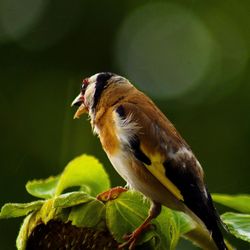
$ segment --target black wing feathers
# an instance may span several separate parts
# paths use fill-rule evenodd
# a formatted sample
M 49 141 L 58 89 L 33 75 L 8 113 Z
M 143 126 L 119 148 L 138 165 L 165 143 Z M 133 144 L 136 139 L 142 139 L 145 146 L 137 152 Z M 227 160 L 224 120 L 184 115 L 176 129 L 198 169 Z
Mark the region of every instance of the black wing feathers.
M 121 118 L 124 119 L 126 118 L 124 107 L 121 105 L 119 105 L 116 109 L 116 111 Z
M 166 175 L 179 189 L 184 199 L 184 203 L 203 221 L 207 228 L 212 234 L 212 238 L 213 238 L 219 250 L 223 250 L 227 249 L 227 248 L 224 242 L 223 236 L 218 226 L 220 220 L 216 210 L 213 204 L 211 196 L 199 177 L 198 168 L 192 165 L 197 164 L 195 158 L 191 157 L 190 159 L 186 159 L 184 163 L 173 159 L 166 160 L 163 164 L 166 170 Z M 183 168 L 183 163 L 186 165 Z
M 130 146 L 133 151 L 135 157 L 140 161 L 148 165 L 151 165 L 151 160 L 145 155 L 147 154 L 144 154 L 140 148 L 140 142 L 138 137 L 137 137 L 130 139 Z

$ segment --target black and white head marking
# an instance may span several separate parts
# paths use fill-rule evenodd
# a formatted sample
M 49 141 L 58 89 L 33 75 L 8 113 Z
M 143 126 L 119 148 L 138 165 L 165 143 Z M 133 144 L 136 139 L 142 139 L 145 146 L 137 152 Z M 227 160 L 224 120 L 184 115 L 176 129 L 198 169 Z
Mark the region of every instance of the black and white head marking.
M 105 72 L 103 73 L 99 73 L 96 79 L 95 90 L 93 101 L 92 109 L 96 109 L 95 108 L 98 102 L 103 91 L 107 85 L 109 80 L 114 76 L 114 74 L 109 72 Z
M 125 78 L 110 72 L 102 72 L 94 75 L 90 77 L 85 80 L 87 82 L 87 86 L 81 86 L 84 90 L 84 102 L 87 107 L 88 108 L 91 119 L 93 119 L 95 115 L 95 110 L 98 103 L 104 90 L 108 87 L 110 83 L 115 83 L 119 84 L 128 83 L 128 80 Z
M 84 94 L 85 104 L 88 107 L 90 116 L 91 116 L 94 114 L 96 106 L 104 89 L 106 88 L 111 77 L 115 75 L 114 74 L 107 72 L 103 72 L 105 73 L 98 73 L 92 76 L 87 79 L 88 83 L 88 85 L 86 89 Z

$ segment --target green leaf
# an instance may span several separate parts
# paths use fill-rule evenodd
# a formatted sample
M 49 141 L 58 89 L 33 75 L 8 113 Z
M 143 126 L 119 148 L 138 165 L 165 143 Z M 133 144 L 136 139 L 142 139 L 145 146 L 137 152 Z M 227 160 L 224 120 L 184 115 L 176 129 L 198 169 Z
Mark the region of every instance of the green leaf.
M 18 237 L 17 237 L 16 241 L 16 245 L 18 250 L 25 250 L 26 248 L 26 243 L 29 235 L 30 227 L 31 222 L 30 224 L 31 219 L 33 216 L 33 214 L 28 214 L 30 215 L 26 216 L 19 231 Z
M 125 234 L 133 232 L 136 228 L 140 226 L 146 218 L 148 214 L 149 204 L 148 200 L 143 200 L 142 195 L 137 192 L 133 191 L 128 191 L 121 194 L 117 199 L 106 202 L 106 217 L 107 225 L 110 231 L 114 237 L 118 242 L 123 242 L 123 237 Z M 160 239 L 158 234 L 153 229 L 146 231 L 138 244 L 141 244 L 150 240 L 155 239 L 155 244 L 159 243 Z
M 95 196 L 100 193 L 110 188 L 110 182 L 108 176 L 103 167 L 101 163 L 95 158 L 87 155 L 83 155 L 76 158 L 69 162 L 62 174 L 59 180 L 56 190 L 56 195 L 60 195 L 65 189 L 71 187 L 78 186 L 82 187 L 85 191 L 88 190 L 90 195 Z
M 189 216 L 182 212 L 174 211 L 169 209 L 173 214 L 174 219 L 180 233 L 181 234 L 186 234 L 188 232 L 192 230 L 196 227 L 196 225 L 192 219 Z
M 173 216 L 173 211 L 165 207 L 163 207 L 161 213 L 155 220 L 154 224 L 158 225 L 157 226 L 156 229 L 158 232 L 160 236 L 161 240 L 161 249 L 175 250 L 179 237 L 180 234 L 178 232 L 177 226 L 175 222 L 175 218 Z
M 32 195 L 36 197 L 47 199 L 51 198 L 54 196 L 57 184 L 60 177 L 61 176 L 57 176 L 55 177 L 50 177 L 44 180 L 34 180 L 27 182 L 26 186 L 26 190 Z
M 159 233 L 162 242 L 161 245 L 164 249 L 168 249 L 172 250 L 176 249 L 177 244 L 181 235 L 186 233 L 190 231 L 195 228 L 195 225 L 191 218 L 181 212 L 174 211 L 168 208 L 164 207 L 163 206 L 161 214 L 157 217 L 154 223 L 154 224 L 158 223 L 157 232 Z
M 242 240 L 250 242 L 250 214 L 244 214 L 228 212 L 228 213 L 223 214 L 221 217 L 223 221 L 227 226 L 229 231 L 236 237 L 242 239 Z
M 244 213 L 250 213 L 250 195 L 240 194 L 242 195 L 233 195 L 217 194 L 213 194 L 212 197 L 214 201 L 221 204 L 226 206 Z
M 71 207 L 84 203 L 88 202 L 91 200 L 93 200 L 93 198 L 87 194 L 81 191 L 77 191 L 79 192 L 72 192 L 63 194 L 55 198 L 54 201 L 53 207 L 56 208 L 61 207 L 59 208 L 64 208 Z
M 10 218 L 24 216 L 33 211 L 41 208 L 44 202 L 45 201 L 33 201 L 35 202 L 25 203 L 8 203 L 6 204 L 1 208 L 0 219 L 6 218 Z
M 122 238 L 125 234 L 133 232 L 137 227 L 141 225 L 148 215 L 148 211 L 150 207 L 149 201 L 142 197 L 142 195 L 137 192 L 133 191 L 128 191 L 119 195 L 117 199 L 106 202 L 106 215 L 107 225 L 109 229 L 114 237 L 118 242 L 123 242 Z M 186 233 L 191 230 L 195 227 L 195 225 L 190 218 L 183 213 L 174 211 L 165 207 L 162 207 L 162 211 L 160 215 L 155 219 L 151 223 L 155 225 L 155 228 L 147 231 L 143 234 L 142 238 L 137 244 L 142 244 L 150 241 L 150 245 L 152 246 L 152 249 L 163 249 L 174 250 L 178 242 L 180 235 Z
M 103 219 L 105 210 L 105 207 L 103 203 L 97 200 L 93 200 L 89 202 L 88 203 L 73 207 L 71 211 L 69 216 L 69 220 L 72 221 L 72 224 L 78 227 L 94 227 Z

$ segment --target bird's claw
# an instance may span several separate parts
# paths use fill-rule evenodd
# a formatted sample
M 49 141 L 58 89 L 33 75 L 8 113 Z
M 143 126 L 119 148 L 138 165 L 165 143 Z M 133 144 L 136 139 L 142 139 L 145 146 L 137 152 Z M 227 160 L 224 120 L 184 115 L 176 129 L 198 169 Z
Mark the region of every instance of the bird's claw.
M 142 226 L 138 228 L 133 232 L 130 234 L 125 234 L 123 237 L 123 238 L 125 241 L 125 242 L 119 245 L 118 248 L 119 249 L 125 249 L 123 248 L 128 247 L 129 250 L 131 250 L 135 249 L 135 246 L 141 234 L 146 230 L 150 229 L 153 225 L 149 223 L 147 224 Z
M 125 242 L 119 245 L 118 248 L 119 249 L 125 249 L 123 248 L 128 247 L 129 250 L 131 250 L 135 249 L 135 245 L 137 240 L 137 237 L 133 234 L 135 233 L 131 233 L 131 234 L 124 235 L 123 238 L 125 241 Z

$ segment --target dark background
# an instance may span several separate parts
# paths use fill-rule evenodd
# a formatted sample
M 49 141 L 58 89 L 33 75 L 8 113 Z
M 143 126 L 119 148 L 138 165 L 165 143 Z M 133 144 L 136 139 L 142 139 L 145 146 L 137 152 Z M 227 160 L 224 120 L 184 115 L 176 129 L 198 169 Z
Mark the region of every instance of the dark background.
M 124 184 L 110 164 L 97 138 L 93 136 L 87 118 L 72 120 L 75 109 L 70 109 L 70 104 L 79 90 L 82 79 L 101 71 L 110 71 L 125 76 L 154 100 L 174 124 L 192 148 L 205 170 L 207 183 L 211 192 L 230 193 L 249 193 L 250 186 L 249 182 L 250 116 L 250 65 L 249 61 L 250 45 L 250 4 L 249 0 L 235 1 L 131 1 L 92 1 L 76 0 L 70 2 L 65 0 L 0 0 L 0 103 L 1 119 L 0 123 L 1 145 L 0 205 L 9 202 L 26 202 L 34 199 L 25 192 L 25 183 L 30 179 L 47 177 L 58 174 L 73 157 L 83 153 L 93 154 L 101 160 L 110 175 L 113 185 Z M 0 222 L 0 235 L 1 249 L 14 249 L 16 236 L 22 219 L 13 219 Z M 189 245 L 181 249 L 193 249 Z

